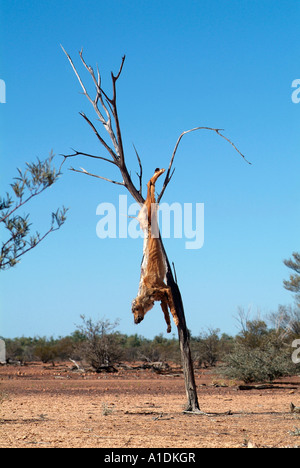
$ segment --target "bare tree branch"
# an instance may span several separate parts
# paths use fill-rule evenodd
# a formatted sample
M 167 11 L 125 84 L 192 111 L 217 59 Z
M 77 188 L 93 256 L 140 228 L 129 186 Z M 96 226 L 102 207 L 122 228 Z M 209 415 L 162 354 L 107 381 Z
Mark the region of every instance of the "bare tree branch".
M 117 76 L 114 76 L 112 73 L 112 77 L 114 81 L 114 83 L 117 81 L 121 74 L 125 60 L 125 54 L 122 58 L 122 62 L 120 66 L 119 72 L 118 72 Z
M 109 179 L 95 174 L 91 173 L 87 171 L 83 168 L 80 168 L 80 170 L 76 169 L 72 167 L 71 166 L 70 170 L 76 172 L 84 174 L 101 179 L 109 182 L 115 184 L 123 186 L 125 186 L 124 182 L 120 182 Z
M 139 156 L 134 146 L 140 169 L 140 174 L 137 173 L 139 180 L 139 191 L 135 186 L 132 181 L 131 177 L 126 166 L 124 151 L 121 132 L 117 107 L 117 95 L 116 84 L 121 75 L 125 60 L 125 56 L 123 56 L 119 70 L 117 74 L 111 73 L 113 95 L 111 99 L 101 87 L 101 75 L 97 65 L 97 77 L 92 67 L 87 65 L 84 59 L 82 49 L 79 53 L 82 64 L 89 73 L 96 88 L 96 96 L 94 100 L 89 95 L 71 58 L 64 48 L 63 49 L 83 90 L 84 94 L 92 105 L 100 121 L 103 125 L 109 136 L 113 144 L 114 150 L 109 146 L 88 117 L 82 111 L 80 114 L 90 126 L 100 142 L 112 157 L 112 161 L 106 158 L 98 157 L 98 158 L 116 165 L 119 169 L 123 178 L 123 182 L 116 182 L 101 176 L 88 173 L 88 171 L 75 171 L 87 174 L 125 186 L 138 203 L 143 204 L 144 200 L 142 193 L 142 165 Z M 238 152 L 247 163 L 251 164 L 240 151 L 231 140 L 221 133 L 222 129 L 201 126 L 182 132 L 177 141 L 167 170 L 162 189 L 158 197 L 157 202 L 159 203 L 174 173 L 173 163 L 179 145 L 181 140 L 184 135 L 197 130 L 206 130 L 213 131 L 222 138 L 232 145 L 234 149 Z M 100 102 L 107 120 L 97 106 Z M 83 153 L 75 152 L 75 155 L 67 155 L 70 157 L 81 154 L 87 156 L 87 153 Z M 114 122 L 115 131 L 112 126 L 112 118 Z M 88 157 L 95 157 L 91 155 Z
M 104 126 L 110 137 L 114 146 L 117 155 L 111 156 L 118 158 L 119 156 L 118 154 L 119 148 L 117 140 L 111 125 L 111 118 L 108 110 L 103 101 L 102 96 L 102 90 L 99 85 L 99 82 L 101 85 L 101 78 L 98 70 L 98 81 L 96 80 L 94 72 L 92 67 L 88 66 L 83 58 L 83 53 L 82 49 L 79 53 L 82 62 L 84 66 L 90 74 L 94 83 L 96 86 L 96 96 L 94 100 L 90 97 L 87 91 L 79 74 L 70 56 L 61 45 L 62 49 L 66 55 L 79 82 L 83 90 L 84 94 L 92 105 L 100 121 Z M 101 112 L 98 107 L 98 100 L 100 100 L 102 106 L 107 116 L 107 121 Z M 82 112 L 81 114 L 93 128 L 95 132 L 95 128 Z M 104 140 L 102 139 L 101 143 L 103 144 Z M 109 149 L 109 153 L 113 150 Z M 98 132 L 95 133 L 99 136 Z
M 118 165 L 117 164 L 116 162 L 98 155 L 94 155 L 87 153 L 81 152 L 74 149 L 73 148 L 74 154 L 66 154 L 68 155 L 61 154 L 61 156 L 62 156 L 66 159 L 73 157 L 79 156 L 83 156 L 91 158 L 103 160 L 114 165 Z
M 136 173 L 139 179 L 140 183 L 140 187 L 139 192 L 141 196 L 142 194 L 142 180 L 143 170 L 141 160 L 134 144 L 133 145 L 134 149 L 138 160 L 140 171 L 139 173 Z
M 80 114 L 90 126 L 101 144 L 108 152 L 112 158 L 112 160 L 98 156 L 98 157 L 81 152 L 76 152 L 71 155 L 65 155 L 65 158 L 81 155 L 89 157 L 94 157 L 115 164 L 119 169 L 123 178 L 123 182 L 117 182 L 98 175 L 92 174 L 85 170 L 76 170 L 72 168 L 73 171 L 93 176 L 110 182 L 116 184 L 125 186 L 134 198 L 139 204 L 143 204 L 144 200 L 142 196 L 141 185 L 141 171 L 140 174 L 140 188 L 138 191 L 133 182 L 126 166 L 124 152 L 116 101 L 117 97 L 116 84 L 121 75 L 126 56 L 122 56 L 122 61 L 118 73 L 115 75 L 111 73 L 113 97 L 109 98 L 107 94 L 101 87 L 101 74 L 97 65 L 97 75 L 91 66 L 88 66 L 84 59 L 82 49 L 79 53 L 82 64 L 89 73 L 96 88 L 96 95 L 95 100 L 91 98 L 71 58 L 62 46 L 61 46 L 70 63 L 73 70 L 79 82 L 84 94 L 92 105 L 98 117 L 108 134 L 113 145 L 114 150 L 109 146 L 88 117 L 82 111 Z M 102 105 L 103 113 L 99 110 L 98 103 Z M 114 122 L 115 130 L 113 128 L 112 121 Z
M 79 113 L 85 120 L 90 126 L 93 130 L 101 144 L 103 145 L 110 154 L 114 160 L 115 161 L 117 161 L 119 157 L 105 141 L 100 135 L 95 127 L 88 117 L 82 112 L 79 112 Z
M 118 74 L 115 76 L 111 71 L 111 75 L 113 86 L 113 96 L 112 100 L 109 100 L 112 106 L 113 117 L 114 117 L 116 127 L 117 139 L 119 147 L 119 154 L 121 162 L 121 167 L 126 165 L 125 164 L 125 159 L 124 155 L 123 144 L 121 135 L 121 131 L 119 121 L 117 109 L 116 98 L 116 83 L 120 76 L 122 71 L 125 59 L 125 54 L 122 58 L 122 60 Z
M 182 132 L 177 141 L 174 149 L 172 155 L 162 188 L 160 195 L 158 196 L 157 203 L 159 203 L 164 193 L 166 188 L 170 181 L 174 173 L 174 168 L 172 174 L 171 171 L 175 155 L 177 151 L 179 144 L 181 140 L 184 135 L 197 130 L 207 130 L 216 132 L 217 134 L 231 144 L 234 148 L 242 157 L 245 160 L 246 164 L 247 162 L 250 166 L 251 164 L 233 143 L 233 142 L 222 134 L 220 132 L 224 130 L 222 129 L 207 127 L 205 127 L 201 126 L 203 127 L 198 127 Z
M 96 87 L 96 91 L 97 91 L 95 99 L 92 103 L 95 110 L 101 122 L 104 126 L 109 135 L 114 146 L 115 150 L 119 158 L 119 145 L 117 140 L 113 129 L 111 123 L 111 116 L 109 111 L 105 105 L 102 97 L 102 93 L 105 97 L 107 101 L 107 98 L 101 87 L 101 75 L 97 66 L 97 72 L 98 80 L 96 80 L 93 68 L 90 66 L 88 66 L 83 58 L 83 49 L 79 53 L 82 62 L 85 67 L 90 74 L 94 83 Z M 98 107 L 98 101 L 99 99 L 103 109 L 107 116 L 107 120 L 106 121 Z M 110 110 L 112 110 L 110 106 Z

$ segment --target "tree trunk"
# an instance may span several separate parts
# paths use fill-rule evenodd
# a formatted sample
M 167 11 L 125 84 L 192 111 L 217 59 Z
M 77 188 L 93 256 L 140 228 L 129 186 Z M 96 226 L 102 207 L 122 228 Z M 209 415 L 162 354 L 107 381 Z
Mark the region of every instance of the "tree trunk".
M 200 411 L 195 380 L 193 363 L 190 348 L 190 335 L 186 323 L 183 304 L 181 294 L 178 285 L 175 280 L 171 269 L 170 264 L 161 239 L 162 247 L 167 265 L 167 284 L 171 289 L 176 312 L 179 319 L 178 332 L 181 353 L 181 357 L 186 389 L 187 401 L 186 411 L 198 413 Z

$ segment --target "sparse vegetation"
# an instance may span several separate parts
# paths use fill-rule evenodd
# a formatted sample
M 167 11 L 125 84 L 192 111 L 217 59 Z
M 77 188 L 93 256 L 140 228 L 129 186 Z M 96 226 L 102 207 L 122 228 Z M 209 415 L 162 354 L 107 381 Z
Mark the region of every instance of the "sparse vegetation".
M 277 378 L 294 374 L 299 372 L 299 365 L 295 365 L 292 361 L 291 356 L 291 344 L 295 336 L 294 330 L 300 325 L 296 320 L 294 311 L 285 308 L 283 313 L 283 308 L 279 306 L 279 310 L 271 316 L 271 323 L 276 324 L 275 328 L 269 328 L 266 322 L 259 317 L 253 320 L 249 319 L 242 309 L 239 312 L 239 318 L 241 330 L 235 338 L 232 350 L 225 356 L 221 372 L 228 377 L 235 379 L 242 380 L 246 383 L 272 381 Z
M 295 427 L 294 430 L 295 431 L 291 431 L 288 433 L 292 436 L 300 436 L 300 429 L 299 427 Z
M 111 414 L 112 414 L 113 410 L 111 407 L 109 407 L 107 403 L 103 402 L 102 405 L 102 414 L 103 416 L 107 416 Z
M 83 356 L 90 366 L 98 372 L 102 370 L 110 371 L 114 371 L 114 364 L 122 359 L 121 335 L 114 331 L 118 324 L 118 321 L 112 323 L 108 320 L 103 319 L 95 322 L 91 319 L 86 319 L 83 314 L 81 317 L 83 323 L 78 328 L 82 338 L 76 347 L 76 351 Z
M 24 205 L 30 204 L 31 200 L 41 194 L 58 180 L 61 174 L 61 166 L 57 170 L 53 164 L 54 156 L 52 152 L 46 160 L 42 161 L 38 159 L 36 163 L 26 163 L 26 170 L 22 171 L 18 168 L 18 176 L 11 185 L 12 195 L 8 193 L 3 197 L 0 196 L 0 227 L 3 232 L 0 255 L 0 270 L 6 270 L 18 264 L 22 256 L 37 246 L 51 233 L 58 230 L 63 225 L 66 220 L 67 209 L 63 207 L 52 213 L 50 226 L 44 234 L 37 232 L 31 235 L 31 226 L 29 214 L 23 215 L 17 214 Z
M 190 336 L 195 368 L 201 368 L 216 367 L 223 378 L 238 380 L 248 383 L 272 381 L 277 378 L 299 373 L 300 366 L 293 363 L 291 357 L 292 352 L 291 343 L 297 336 L 300 324 L 300 315 L 297 309 L 280 306 L 277 312 L 272 314 L 265 321 L 260 317 L 250 320 L 243 310 L 239 311 L 240 332 L 234 337 L 222 333 L 217 329 L 210 329 L 203 331 L 197 336 Z M 82 323 L 70 336 L 55 338 L 38 337 L 30 338 L 24 337 L 6 340 L 6 345 L 8 362 L 28 362 L 36 360 L 40 360 L 45 363 L 73 359 L 84 363 L 98 372 L 115 372 L 117 365 L 123 362 L 143 361 L 147 363 L 159 362 L 164 363 L 171 362 L 179 364 L 180 360 L 178 341 L 175 335 L 170 339 L 160 335 L 156 336 L 151 340 L 136 334 L 128 336 L 117 331 L 118 321 L 113 323 L 108 320 L 104 319 L 95 322 L 82 316 Z

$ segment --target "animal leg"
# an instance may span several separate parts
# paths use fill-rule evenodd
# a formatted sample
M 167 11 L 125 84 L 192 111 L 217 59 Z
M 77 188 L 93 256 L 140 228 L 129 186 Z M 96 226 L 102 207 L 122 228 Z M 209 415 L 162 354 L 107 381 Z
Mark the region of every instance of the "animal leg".
M 155 286 L 155 288 L 157 288 L 159 292 L 162 297 L 164 296 L 168 306 L 170 310 L 173 317 L 174 322 L 178 327 L 179 323 L 179 319 L 177 315 L 175 307 L 171 290 L 171 288 L 165 284 L 162 280 L 157 280 Z
M 175 325 L 178 326 L 179 324 L 179 320 L 175 307 L 172 294 L 170 287 L 168 287 L 165 289 L 165 293 L 167 297 L 167 302 L 174 320 Z
M 162 299 L 160 304 L 163 312 L 164 314 L 165 320 L 168 326 L 167 331 L 167 333 L 170 333 L 171 331 L 171 323 L 170 318 L 167 301 L 164 299 Z

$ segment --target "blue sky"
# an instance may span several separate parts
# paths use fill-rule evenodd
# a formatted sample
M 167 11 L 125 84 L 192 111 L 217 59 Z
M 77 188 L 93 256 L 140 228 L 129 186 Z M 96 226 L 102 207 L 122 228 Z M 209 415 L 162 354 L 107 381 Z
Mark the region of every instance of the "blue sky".
M 51 149 L 56 153 L 56 165 L 60 164 L 60 153 L 69 153 L 71 148 L 101 155 L 105 153 L 78 112 L 83 110 L 95 123 L 95 118 L 61 49 L 60 44 L 69 52 L 85 80 L 89 78 L 80 67 L 78 52 L 83 46 L 86 62 L 101 69 L 104 88 L 109 90 L 111 70 L 117 71 L 123 54 L 126 60 L 118 88 L 118 105 L 127 163 L 133 175 L 138 168 L 131 142 L 136 146 L 143 161 L 145 181 L 152 175 L 154 168 L 167 166 L 178 136 L 184 130 L 200 125 L 222 128 L 252 163 L 248 166 L 231 146 L 211 132 L 195 132 L 184 137 L 176 155 L 174 176 L 163 198 L 164 202 L 205 203 L 205 242 L 200 250 L 185 250 L 185 239 L 166 239 L 164 243 L 170 259 L 175 263 L 189 327 L 194 335 L 209 326 L 234 335 L 237 331 L 235 317 L 239 306 L 266 314 L 293 301 L 291 294 L 282 287 L 282 280 L 290 274 L 281 261 L 300 248 L 299 142 L 300 105 L 292 102 L 292 81 L 300 78 L 299 57 L 299 25 L 300 5 L 299 1 L 225 1 L 159 0 L 108 1 L 96 0 L 39 1 L 1 0 L 0 5 L 0 78 L 6 82 L 6 104 L 0 104 L 0 154 L 1 160 L 0 185 L 2 194 L 8 190 L 17 167 L 24 168 L 26 161 L 47 157 Z M 68 219 L 64 226 L 23 258 L 17 267 L 1 273 L 0 290 L 0 335 L 6 337 L 44 335 L 62 336 L 73 332 L 81 314 L 94 318 L 120 319 L 119 331 L 130 334 L 137 333 L 149 337 L 167 331 L 159 306 L 155 307 L 138 327 L 132 323 L 131 302 L 137 293 L 142 247 L 141 239 L 99 239 L 96 235 L 96 207 L 102 202 L 118 203 L 119 194 L 126 194 L 121 187 L 69 171 L 67 161 L 60 181 L 24 209 L 30 211 L 34 229 L 43 232 L 48 226 L 51 212 L 61 205 L 69 206 Z M 71 163 L 108 177 L 118 177 L 116 173 L 103 162 L 75 159 Z

